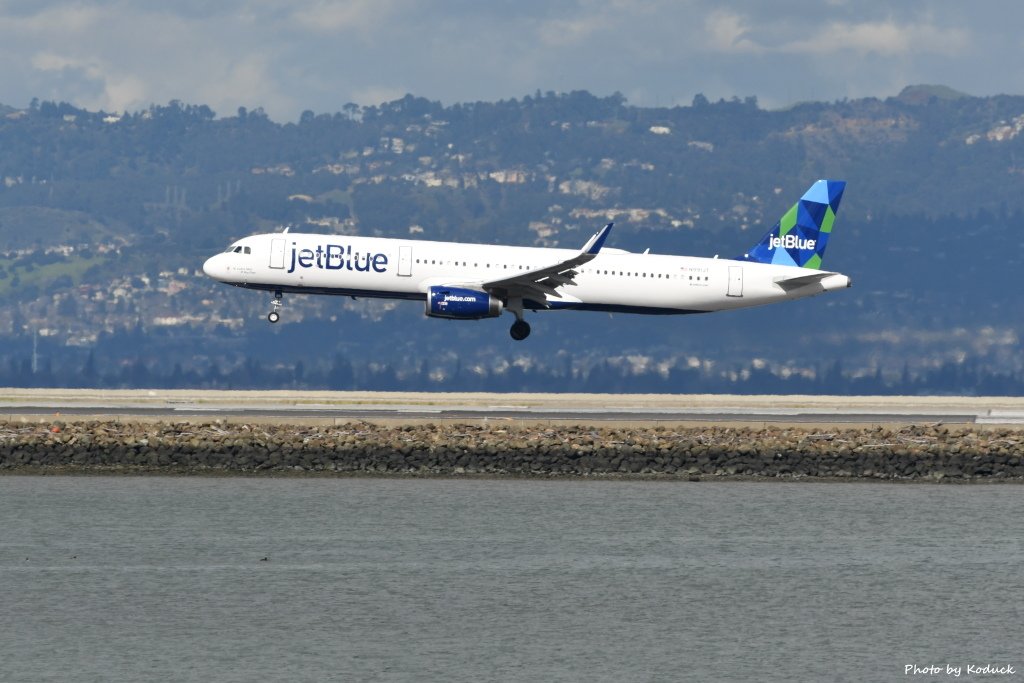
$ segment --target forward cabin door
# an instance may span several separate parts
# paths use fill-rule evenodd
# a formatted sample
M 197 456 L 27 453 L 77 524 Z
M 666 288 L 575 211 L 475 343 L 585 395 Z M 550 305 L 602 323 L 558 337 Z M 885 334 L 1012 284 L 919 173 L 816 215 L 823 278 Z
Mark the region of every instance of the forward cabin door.
M 398 264 L 397 275 L 406 277 L 411 276 L 411 265 L 412 259 L 411 255 L 412 251 L 412 246 L 399 246 L 399 260 Z
M 728 283 L 727 296 L 734 297 L 742 297 L 743 293 L 743 270 L 742 266 L 729 266 L 729 278 Z
M 270 256 L 269 268 L 283 269 L 285 265 L 285 239 L 272 239 Z

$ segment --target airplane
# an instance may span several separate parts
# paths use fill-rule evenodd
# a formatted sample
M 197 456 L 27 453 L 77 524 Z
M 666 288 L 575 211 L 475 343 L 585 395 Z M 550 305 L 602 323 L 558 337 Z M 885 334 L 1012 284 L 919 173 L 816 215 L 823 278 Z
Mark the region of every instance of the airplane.
M 284 293 L 341 295 L 424 301 L 425 316 L 461 320 L 495 318 L 507 311 L 515 317 L 509 333 L 514 340 L 527 339 L 531 329 L 524 312 L 565 309 L 650 314 L 690 314 L 749 307 L 807 297 L 852 286 L 849 276 L 820 269 L 846 182 L 824 179 L 816 181 L 762 239 L 745 254 L 728 259 L 637 253 L 603 247 L 613 226 L 611 222 L 591 237 L 580 250 L 492 245 L 386 238 L 278 232 L 253 235 L 233 242 L 226 250 L 207 259 L 202 268 L 208 277 L 238 287 L 274 292 L 268 322 L 279 322 Z

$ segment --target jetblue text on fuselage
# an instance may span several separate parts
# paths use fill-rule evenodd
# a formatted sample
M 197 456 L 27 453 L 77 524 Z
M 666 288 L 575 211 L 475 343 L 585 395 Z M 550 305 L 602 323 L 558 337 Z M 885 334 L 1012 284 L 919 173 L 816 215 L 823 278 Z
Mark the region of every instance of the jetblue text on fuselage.
M 387 255 L 383 253 L 366 253 L 353 255 L 351 245 L 345 246 L 334 244 L 319 245 L 314 249 L 305 248 L 300 249 L 292 242 L 290 264 L 287 272 L 292 273 L 298 268 L 315 268 L 327 270 L 343 270 L 364 272 L 373 271 L 379 273 L 386 272 L 388 261 Z
M 810 250 L 815 248 L 817 239 L 802 239 L 793 232 L 782 237 L 773 236 L 769 240 L 769 248 L 773 249 L 781 247 L 786 249 L 790 249 L 794 248 L 804 250 Z

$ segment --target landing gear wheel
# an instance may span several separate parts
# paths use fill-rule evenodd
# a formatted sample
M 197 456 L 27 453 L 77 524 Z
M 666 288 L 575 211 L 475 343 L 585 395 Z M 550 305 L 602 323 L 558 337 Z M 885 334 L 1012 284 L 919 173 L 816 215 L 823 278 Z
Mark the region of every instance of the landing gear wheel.
M 276 290 L 274 293 L 274 298 L 271 303 L 272 305 L 272 311 L 268 314 L 267 319 L 270 323 L 277 323 L 280 319 L 279 311 L 282 306 L 282 291 Z
M 523 320 L 518 320 L 513 323 L 510 330 L 510 334 L 513 339 L 518 341 L 526 338 L 529 336 L 531 329 L 529 324 Z

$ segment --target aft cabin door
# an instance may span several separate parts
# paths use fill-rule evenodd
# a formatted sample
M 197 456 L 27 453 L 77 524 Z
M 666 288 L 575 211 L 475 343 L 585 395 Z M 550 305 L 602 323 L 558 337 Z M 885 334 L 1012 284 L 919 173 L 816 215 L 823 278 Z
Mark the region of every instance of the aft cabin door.
M 397 272 L 397 276 L 411 276 L 411 258 L 412 246 L 399 246 L 399 260 Z
M 743 293 L 743 270 L 742 266 L 729 266 L 729 276 L 727 296 L 734 297 L 742 297 Z
M 269 267 L 272 268 L 283 269 L 285 264 L 285 239 L 272 239 L 271 245 L 270 260 Z

